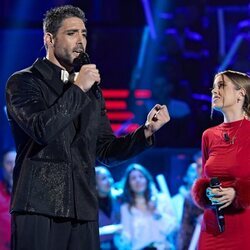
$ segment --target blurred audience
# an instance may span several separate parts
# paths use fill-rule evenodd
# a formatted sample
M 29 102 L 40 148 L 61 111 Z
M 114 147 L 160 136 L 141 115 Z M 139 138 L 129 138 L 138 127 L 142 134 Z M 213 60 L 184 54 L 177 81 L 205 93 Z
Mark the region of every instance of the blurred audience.
M 3 178 L 0 182 L 0 250 L 10 250 L 11 220 L 10 214 L 9 212 L 11 195 L 12 183 L 13 185 L 12 175 L 15 164 L 16 152 L 14 149 L 8 149 L 3 152 L 2 157 L 2 170 Z
M 138 164 L 132 164 L 128 166 L 125 175 L 124 180 L 123 203 L 121 207 L 121 221 L 123 228 L 120 241 L 117 247 L 122 250 L 160 249 L 174 249 L 174 246 L 168 241 L 168 237 L 174 230 L 176 226 L 175 218 L 169 212 L 167 201 L 166 197 L 158 192 L 150 174 L 144 167 Z
M 119 196 L 119 192 L 112 189 L 112 184 L 113 186 L 114 181 L 110 172 L 107 168 L 102 166 L 95 167 L 96 175 L 96 185 L 98 197 L 99 207 L 99 226 L 100 236 L 101 250 L 113 250 L 117 249 L 115 246 L 113 241 L 115 233 L 120 231 L 121 226 L 120 224 L 120 211 Z
M 196 179 L 199 175 L 198 174 L 200 170 L 202 159 L 201 151 L 196 152 L 193 157 L 194 162 L 189 165 L 186 172 L 185 176 L 183 178 L 184 184 L 180 186 L 179 191 L 177 194 L 172 197 L 172 203 L 175 209 L 178 223 L 180 226 L 183 215 L 184 202 L 186 198 L 190 195 L 190 191 L 193 184 Z
M 203 210 L 196 206 L 193 200 L 191 194 L 191 193 L 190 189 L 184 199 L 184 203 L 182 217 L 180 226 L 177 239 L 176 250 L 184 250 L 189 249 L 190 243 L 191 243 L 195 228 L 200 221 L 200 217 L 203 213 Z M 195 162 L 191 164 L 195 167 L 196 173 L 196 178 L 199 178 L 201 175 L 202 167 L 201 150 L 194 155 L 194 158 Z

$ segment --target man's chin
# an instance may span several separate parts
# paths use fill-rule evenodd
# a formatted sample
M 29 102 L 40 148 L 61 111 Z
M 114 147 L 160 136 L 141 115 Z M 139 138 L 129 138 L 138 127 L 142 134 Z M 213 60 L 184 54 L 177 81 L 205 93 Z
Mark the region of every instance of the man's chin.
M 71 60 L 64 63 L 64 67 L 69 71 L 73 68 L 73 60 L 71 61 Z

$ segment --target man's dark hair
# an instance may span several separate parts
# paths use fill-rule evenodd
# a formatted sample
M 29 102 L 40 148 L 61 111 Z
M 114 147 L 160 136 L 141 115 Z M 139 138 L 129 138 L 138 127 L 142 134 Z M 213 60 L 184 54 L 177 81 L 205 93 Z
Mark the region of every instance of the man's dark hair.
M 54 8 L 53 8 L 49 10 L 45 13 L 45 17 L 43 20 L 43 29 L 44 33 L 48 32 L 52 34 L 52 35 L 56 35 L 56 34 L 62 23 L 66 18 L 75 17 L 82 19 L 83 22 L 86 22 L 85 14 L 84 13 L 80 8 L 72 6 L 73 5 L 66 5 Z

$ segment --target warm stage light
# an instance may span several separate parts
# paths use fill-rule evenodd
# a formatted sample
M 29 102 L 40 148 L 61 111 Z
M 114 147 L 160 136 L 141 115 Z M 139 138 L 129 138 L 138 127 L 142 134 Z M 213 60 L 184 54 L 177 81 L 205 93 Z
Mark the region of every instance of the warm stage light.
M 111 123 L 111 126 L 115 134 L 119 135 L 130 132 L 134 131 L 140 125 L 133 123 L 134 113 L 130 110 L 128 110 L 128 106 L 127 101 L 129 96 L 133 93 L 133 97 L 135 101 L 136 106 L 138 102 L 142 102 L 146 99 L 151 98 L 151 91 L 147 89 L 136 89 L 132 93 L 127 89 L 103 89 L 103 93 L 106 103 L 107 115 Z

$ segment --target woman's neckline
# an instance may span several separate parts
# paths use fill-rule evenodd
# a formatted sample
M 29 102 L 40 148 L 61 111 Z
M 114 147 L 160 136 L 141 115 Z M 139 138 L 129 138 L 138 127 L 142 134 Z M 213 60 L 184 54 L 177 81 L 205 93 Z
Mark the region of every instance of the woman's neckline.
M 224 122 L 221 124 L 219 125 L 222 127 L 226 128 L 227 127 L 231 127 L 229 128 L 234 127 L 236 127 L 246 120 L 247 119 L 243 118 L 242 119 L 230 122 Z

